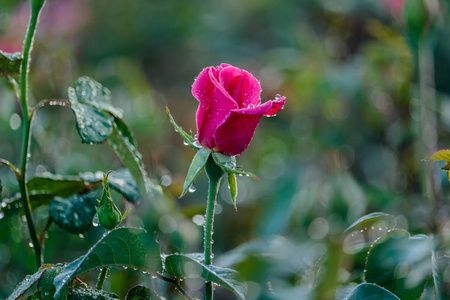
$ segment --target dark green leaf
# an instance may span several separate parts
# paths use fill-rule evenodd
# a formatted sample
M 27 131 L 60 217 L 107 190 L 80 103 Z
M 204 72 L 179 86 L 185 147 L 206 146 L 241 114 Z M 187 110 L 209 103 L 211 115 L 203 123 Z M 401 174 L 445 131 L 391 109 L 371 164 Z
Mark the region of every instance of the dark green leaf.
M 69 100 L 71 104 L 71 108 L 75 115 L 77 124 L 77 128 L 83 143 L 101 143 L 105 141 L 112 132 L 113 117 L 106 113 L 92 106 L 81 103 L 77 98 L 75 90 L 76 89 L 70 88 L 68 90 Z
M 235 270 L 209 265 L 205 265 L 197 259 L 188 255 L 174 254 L 166 257 L 165 262 L 166 269 L 168 273 L 176 277 L 185 277 L 202 278 L 207 281 L 212 281 L 234 292 L 239 298 L 244 299 L 247 291 L 247 286 L 245 282 L 239 281 L 236 278 L 238 274 Z
M 45 270 L 46 269 L 39 269 L 37 272 L 32 275 L 27 275 L 23 281 L 19 283 L 11 294 L 6 300 L 11 300 L 19 298 L 21 296 L 35 284 L 40 278 Z
M 230 190 L 231 195 L 231 199 L 236 211 L 237 211 L 236 201 L 237 193 L 236 175 L 233 173 L 227 173 L 228 179 L 228 186 Z
M 240 168 L 236 166 L 236 160 L 235 156 L 229 156 L 221 153 L 215 152 L 213 152 L 212 155 L 213 158 L 216 163 L 224 172 L 229 173 L 238 174 L 238 175 L 250 177 L 254 179 L 259 180 L 259 178 L 255 175 L 249 172 L 245 172 Z
M 198 175 L 205 165 L 211 153 L 211 150 L 207 148 L 200 148 L 202 149 L 198 150 L 193 159 L 190 166 L 184 183 L 183 190 L 180 196 L 181 197 L 185 195 L 185 194 L 192 185 Z
M 12 75 L 19 74 L 20 70 L 20 68 L 23 58 L 22 53 L 18 52 L 14 53 L 7 53 L 0 50 L 0 77 L 7 75 Z
M 113 126 L 113 131 L 108 140 L 109 145 L 120 159 L 125 167 L 129 170 L 137 185 L 140 191 L 145 193 L 145 195 L 156 197 L 156 196 L 161 194 L 161 187 L 148 178 L 142 161 L 142 157 L 128 136 L 122 131 L 124 127 L 119 128 L 116 123 Z
M 193 135 L 191 135 L 187 133 L 178 125 L 176 123 L 169 111 L 168 107 L 166 107 L 166 111 L 169 117 L 170 121 L 174 127 L 175 131 L 180 134 L 186 144 L 190 146 L 192 149 L 197 150 L 201 149 L 202 148 L 192 136 Z
M 139 190 L 133 177 L 128 169 L 121 169 L 114 172 L 109 175 L 109 183 L 111 188 L 121 193 L 126 199 L 132 203 L 138 203 L 140 199 L 140 195 Z
M 92 227 L 92 221 L 96 212 L 95 207 L 97 204 L 98 195 L 94 193 L 83 195 L 74 195 L 67 198 L 55 197 L 50 204 L 49 211 L 50 216 L 63 230 L 77 234 L 85 232 Z
M 138 228 L 125 228 L 123 227 L 112 230 L 102 237 L 87 253 L 63 268 L 60 274 L 57 275 L 54 282 L 56 290 L 55 299 L 60 295 L 62 288 L 76 276 L 90 270 L 107 266 L 125 266 L 149 272 L 161 272 L 162 266 L 159 250 L 159 246 L 153 239 L 149 238 L 144 229 Z
M 27 187 L 30 195 L 49 195 L 50 197 L 57 196 L 63 197 L 67 197 L 71 195 L 83 192 L 87 187 L 84 181 L 82 181 L 79 177 L 73 176 L 49 175 L 43 177 L 35 177 L 27 182 Z
M 78 288 L 79 289 L 74 289 L 69 292 L 67 299 L 70 300 L 110 300 L 121 299 L 115 294 L 107 291 L 90 289 Z
M 389 291 L 377 285 L 368 283 L 362 283 L 357 286 L 344 300 L 401 300 Z
M 134 287 L 129 290 L 126 296 L 126 300 L 157 300 L 162 298 L 152 290 L 145 286 L 139 285 Z
M 432 269 L 432 260 L 430 243 L 427 236 L 422 235 L 410 236 L 408 232 L 400 229 L 394 229 L 387 233 L 375 242 L 369 251 L 367 256 L 365 274 L 365 281 L 371 283 L 377 284 L 387 289 L 403 300 L 415 299 L 419 299 L 423 292 Z
M 54 300 L 53 295 L 55 291 L 55 288 L 53 283 L 56 276 L 60 273 L 61 269 L 61 267 L 53 265 L 50 267 L 45 268 L 44 272 L 41 277 L 38 281 L 37 288 L 37 293 L 38 299 L 45 300 Z M 67 286 L 64 291 L 64 297 L 62 296 L 58 299 L 66 299 L 65 294 L 67 294 L 68 290 L 69 290 L 69 286 Z
M 345 231 L 355 231 L 368 228 L 373 226 L 376 227 L 380 227 L 390 229 L 394 228 L 396 225 L 396 221 L 395 217 L 389 214 L 381 212 L 375 212 L 364 216 L 360 218 L 350 225 Z
M 107 112 L 113 115 L 118 118 L 123 118 L 123 111 L 113 106 L 111 102 L 111 94 L 109 90 L 96 81 L 86 76 L 78 78 L 75 84 L 75 88 L 76 96 L 79 102 L 96 108 L 99 110 Z

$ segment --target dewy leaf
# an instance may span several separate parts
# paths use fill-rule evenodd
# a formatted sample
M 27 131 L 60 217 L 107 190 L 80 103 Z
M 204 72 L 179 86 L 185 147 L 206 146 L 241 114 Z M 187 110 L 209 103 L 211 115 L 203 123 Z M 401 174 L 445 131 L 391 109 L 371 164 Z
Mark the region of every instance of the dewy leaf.
M 168 107 L 166 107 L 166 111 L 169 117 L 170 121 L 174 127 L 175 131 L 180 134 L 186 144 L 189 145 L 192 149 L 197 150 L 201 149 L 202 148 L 190 134 L 186 133 L 179 125 L 178 126 L 169 111 Z
M 108 140 L 109 145 L 120 159 L 125 167 L 129 170 L 137 185 L 140 191 L 145 193 L 146 195 L 154 197 L 161 194 L 161 187 L 148 178 L 142 161 L 142 157 L 130 139 L 130 137 L 126 135 L 123 129 L 124 124 L 122 124 L 122 128 L 119 128 L 115 122 L 113 126 L 113 131 Z
M 6 300 L 12 300 L 17 299 L 21 296 L 35 284 L 39 279 L 42 275 L 45 270 L 40 268 L 37 272 L 32 275 L 27 275 L 23 281 L 19 283 L 11 294 Z
M 141 196 L 140 195 L 139 190 L 134 179 L 132 175 L 128 169 L 120 169 L 115 172 L 111 173 L 108 178 L 109 183 L 111 188 L 121 193 L 126 199 L 132 203 L 137 204 L 139 201 Z
M 85 232 L 92 227 L 92 220 L 96 212 L 95 207 L 97 204 L 97 193 L 91 193 L 84 195 L 74 195 L 67 198 L 56 197 L 50 202 L 49 213 L 50 217 L 57 223 L 59 227 L 66 231 L 76 234 L 84 233 Z
M 81 288 L 77 288 L 79 289 L 73 289 L 69 292 L 68 297 L 68 299 L 73 300 L 111 300 L 120 299 L 116 294 L 102 290 L 87 289 Z
M 0 77 L 7 75 L 15 75 L 20 73 L 20 68 L 23 58 L 22 53 L 18 52 L 14 53 L 7 53 L 0 50 Z
M 444 150 L 439 150 L 435 152 L 423 160 L 428 161 L 435 161 L 450 160 L 450 149 L 442 149 Z
M 233 173 L 227 173 L 228 179 L 228 186 L 230 190 L 231 195 L 231 199 L 236 211 L 237 211 L 236 201 L 237 193 L 236 175 Z
M 236 166 L 236 160 L 235 156 L 230 156 L 217 152 L 213 152 L 212 155 L 213 158 L 216 163 L 224 172 L 228 173 L 232 173 L 253 178 L 254 179 L 259 180 L 259 178 L 255 175 L 249 172 L 246 172 Z
M 105 235 L 85 254 L 63 268 L 61 272 L 56 277 L 54 283 L 56 292 L 53 297 L 58 298 L 64 286 L 70 283 L 70 281 L 78 275 L 93 269 L 109 266 L 123 266 L 150 272 L 159 272 L 163 269 L 159 250 L 159 246 L 156 241 L 149 237 L 145 230 L 141 228 L 135 228 L 121 227 L 110 231 Z
M 193 159 L 190 166 L 184 183 L 183 190 L 180 196 L 181 197 L 185 195 L 185 194 L 192 185 L 198 175 L 205 165 L 211 153 L 211 150 L 207 148 L 200 148 L 202 149 L 198 150 Z
M 113 115 L 118 118 L 123 118 L 123 111 L 113 106 L 111 102 L 111 94 L 109 90 L 96 81 L 86 76 L 78 78 L 75 84 L 75 90 L 76 96 L 79 102 L 96 108 L 99 110 L 107 112 Z
M 197 278 L 199 277 L 207 281 L 211 281 L 220 285 L 234 292 L 239 298 L 244 299 L 247 291 L 247 284 L 236 279 L 238 274 L 235 270 L 209 265 L 205 265 L 198 260 L 188 256 L 189 255 L 174 254 L 166 257 L 165 262 L 166 269 L 168 273 L 176 277 L 192 277 Z
M 145 286 L 139 285 L 130 289 L 127 294 L 125 299 L 128 300 L 157 300 L 162 298 L 155 292 L 151 289 Z
M 362 283 L 357 286 L 351 293 L 344 298 L 344 300 L 401 300 L 389 291 L 377 285 L 368 283 Z
M 38 194 L 43 195 L 67 197 L 71 195 L 83 192 L 87 187 L 84 181 L 82 181 L 79 177 L 75 176 L 68 176 L 54 175 L 50 174 L 42 177 L 35 177 L 27 182 L 27 187 L 30 194 L 33 195 Z
M 410 236 L 407 231 L 399 229 L 395 229 L 390 231 L 376 241 L 369 250 L 366 261 L 365 273 L 365 282 L 374 283 L 387 289 L 403 300 L 418 299 L 421 297 L 432 271 L 432 259 L 430 243 L 427 236 L 423 235 Z
M 83 143 L 101 143 L 105 141 L 112 132 L 113 117 L 106 113 L 96 108 L 96 107 L 84 104 L 79 101 L 74 88 L 69 88 L 68 90 L 69 100 L 71 104 L 71 108 L 75 115 L 78 131 Z
M 346 230 L 346 232 L 351 231 L 355 231 L 365 229 L 373 226 L 377 227 L 381 227 L 389 229 L 393 229 L 396 225 L 396 221 L 395 217 L 389 214 L 381 212 L 375 212 L 364 216 L 360 218 L 350 225 Z

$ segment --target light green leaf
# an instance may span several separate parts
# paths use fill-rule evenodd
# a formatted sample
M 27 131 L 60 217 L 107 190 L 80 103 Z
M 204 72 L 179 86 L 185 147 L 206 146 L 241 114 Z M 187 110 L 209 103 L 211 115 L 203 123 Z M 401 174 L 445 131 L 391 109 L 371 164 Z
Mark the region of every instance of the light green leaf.
M 355 231 L 364 229 L 369 228 L 373 226 L 377 227 L 381 227 L 389 229 L 395 228 L 396 224 L 396 220 L 395 217 L 389 214 L 381 212 L 375 212 L 364 216 L 360 218 L 351 224 L 346 230 L 346 232 L 351 231 Z
M 125 299 L 128 300 L 157 300 L 162 298 L 155 292 L 151 289 L 145 286 L 139 285 L 130 289 L 127 294 Z
M 450 149 L 442 149 L 444 150 L 439 150 L 435 152 L 423 160 L 428 161 L 435 161 L 450 160 Z
M 93 226 L 92 223 L 93 218 L 96 212 L 95 207 L 97 204 L 97 200 L 98 196 L 94 192 L 89 194 L 81 195 L 73 195 L 67 198 L 55 197 L 51 202 L 49 208 L 49 215 L 61 229 L 76 234 L 84 233 Z
M 185 195 L 188 190 L 192 185 L 198 175 L 205 165 L 211 153 L 211 150 L 207 148 L 200 148 L 202 149 L 198 150 L 193 159 L 190 166 L 183 186 L 183 190 L 180 196 L 181 197 Z
M 197 259 L 188 255 L 174 254 L 166 257 L 165 262 L 166 269 L 168 273 L 176 277 L 188 277 L 199 278 L 216 283 L 234 292 L 239 298 L 244 299 L 247 291 L 247 285 L 245 282 L 237 280 L 238 273 L 234 270 L 210 265 L 205 265 Z
M 40 278 L 45 270 L 46 269 L 39 269 L 37 272 L 32 275 L 27 275 L 23 281 L 19 283 L 11 294 L 6 300 L 12 300 L 17 299 L 21 296 L 33 286 Z
M 233 173 L 227 173 L 228 179 L 228 186 L 230 190 L 231 195 L 231 199 L 236 211 L 237 211 L 236 200 L 237 194 L 237 190 L 236 175 Z
M 78 132 L 81 138 L 83 143 L 101 143 L 105 141 L 112 132 L 113 117 L 93 106 L 87 105 L 80 102 L 79 101 L 76 95 L 75 89 L 69 88 L 68 90 L 69 100 L 71 104 L 71 108 L 74 113 L 75 114 Z
M 57 298 L 65 285 L 78 275 L 93 269 L 109 266 L 123 266 L 150 272 L 160 272 L 162 268 L 162 264 L 159 250 L 159 246 L 156 241 L 149 237 L 145 230 L 140 228 L 131 228 L 123 227 L 121 228 L 113 229 L 101 238 L 87 253 L 63 268 L 61 272 L 56 277 L 54 282 L 56 291 L 54 297 Z
M 235 156 L 229 156 L 218 152 L 214 152 L 213 151 L 212 156 L 215 162 L 224 172 L 229 173 L 237 174 L 241 176 L 245 176 L 250 177 L 254 179 L 259 180 L 259 178 L 255 175 L 249 172 L 245 172 L 240 168 L 236 166 L 236 160 Z
M 395 229 L 390 231 L 377 240 L 369 250 L 366 261 L 365 274 L 365 281 L 369 283 L 374 283 L 387 289 L 403 300 L 420 299 L 429 278 L 432 272 L 432 264 L 431 247 L 428 237 L 424 235 L 420 235 L 410 236 L 407 231 L 399 229 Z
M 169 117 L 170 121 L 174 127 L 175 131 L 180 134 L 186 144 L 190 146 L 192 149 L 197 150 L 201 149 L 202 148 L 191 135 L 187 133 L 178 125 L 176 123 L 169 111 L 168 107 L 166 107 L 166 111 Z
M 366 283 L 362 283 L 357 286 L 351 293 L 344 298 L 344 300 L 401 300 L 389 291 L 375 284 Z
M 35 177 L 28 181 L 27 184 L 28 191 L 30 195 L 47 195 L 50 197 L 56 196 L 65 197 L 83 192 L 87 187 L 84 181 L 82 181 L 79 177 L 75 176 L 68 176 L 54 175 L 50 174 L 42 177 Z
M 20 68 L 23 58 L 23 57 L 21 52 L 9 53 L 4 52 L 0 50 L 0 77 L 7 75 L 15 75 L 20 73 Z
M 113 131 L 108 140 L 108 143 L 122 162 L 125 167 L 129 170 L 137 185 L 140 191 L 146 195 L 154 198 L 162 193 L 161 187 L 148 178 L 147 172 L 146 172 L 142 161 L 142 157 L 129 135 L 127 135 L 123 128 L 127 128 L 124 123 L 120 127 L 115 123 L 113 126 Z

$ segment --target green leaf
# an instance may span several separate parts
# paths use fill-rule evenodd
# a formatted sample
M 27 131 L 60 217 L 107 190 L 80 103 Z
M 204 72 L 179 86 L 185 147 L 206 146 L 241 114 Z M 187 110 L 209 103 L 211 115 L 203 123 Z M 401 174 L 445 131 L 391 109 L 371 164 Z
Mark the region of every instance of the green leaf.
M 401 300 L 389 291 L 377 285 L 368 283 L 362 283 L 357 286 L 351 293 L 344 298 L 344 300 Z
M 434 288 L 437 299 L 443 299 L 442 295 L 449 295 L 448 284 L 445 279 L 446 278 L 446 274 L 450 268 L 450 257 L 444 254 L 440 255 L 433 251 L 432 254 L 432 273 L 434 284 Z
M 27 275 L 23 281 L 18 284 L 14 290 L 6 300 L 10 300 L 17 299 L 21 296 L 33 286 L 40 278 L 45 270 L 40 268 L 37 272 L 32 275 Z
M 129 202 L 136 204 L 139 202 L 141 196 L 138 188 L 136 182 L 128 169 L 120 169 L 115 172 L 111 173 L 108 178 L 109 182 L 111 188 L 117 191 L 123 195 Z
M 192 185 L 198 175 L 205 165 L 211 153 L 211 150 L 207 148 L 200 148 L 202 149 L 198 150 L 193 159 L 190 166 L 183 186 L 183 190 L 180 196 L 181 197 L 185 195 L 188 190 Z
M 75 84 L 75 90 L 76 96 L 79 102 L 93 107 L 99 110 L 107 112 L 118 118 L 123 118 L 123 111 L 113 106 L 111 102 L 111 94 L 109 90 L 96 81 L 86 76 L 78 78 Z
M 30 195 L 48 195 L 49 197 L 58 196 L 63 197 L 67 197 L 71 195 L 81 193 L 87 189 L 85 182 L 76 176 L 68 176 L 54 175 L 50 174 L 43 177 L 35 177 L 27 182 L 27 187 Z
M 69 88 L 68 90 L 69 100 L 71 104 L 71 108 L 75 115 L 77 124 L 77 129 L 83 143 L 101 143 L 105 141 L 112 132 L 113 118 L 109 114 L 102 111 L 93 106 L 87 105 L 80 102 L 77 97 L 75 89 Z
M 381 212 L 375 212 L 364 216 L 360 218 L 350 225 L 346 230 L 346 232 L 351 231 L 355 231 L 365 229 L 371 227 L 381 227 L 389 229 L 393 229 L 396 225 L 396 221 L 395 217 L 389 214 Z
M 161 299 L 161 297 L 151 289 L 145 286 L 139 285 L 130 289 L 127 294 L 125 299 L 128 300 L 156 300 Z
M 121 128 L 115 124 L 113 126 L 113 131 L 108 140 L 109 145 L 120 159 L 125 167 L 129 170 L 137 185 L 140 191 L 145 193 L 146 196 L 156 197 L 162 193 L 161 187 L 148 178 L 147 173 L 145 170 L 141 155 L 138 151 L 132 139 L 123 128 L 127 128 L 123 122 Z
M 403 300 L 418 299 L 421 297 L 427 282 L 431 274 L 432 266 L 431 247 L 427 236 L 423 235 L 410 236 L 407 231 L 399 229 L 395 229 L 390 231 L 376 241 L 368 252 L 365 271 L 365 281 L 371 283 L 377 284 L 387 289 Z
M 224 172 L 229 173 L 237 174 L 241 176 L 245 176 L 250 177 L 254 179 L 259 180 L 259 178 L 255 175 L 249 172 L 245 172 L 240 168 L 236 166 L 236 160 L 235 156 L 229 156 L 218 152 L 214 152 L 213 151 L 212 156 L 215 162 Z
M 55 278 L 61 271 L 61 267 L 53 265 L 50 267 L 45 268 L 44 272 L 38 282 L 37 287 L 37 293 L 38 299 L 45 300 L 54 300 L 53 295 L 55 291 L 55 288 L 53 283 Z M 69 286 L 65 286 L 64 293 L 59 299 L 66 299 L 65 296 L 70 288 Z
M 435 152 L 423 160 L 428 161 L 435 161 L 450 160 L 450 149 L 442 149 L 444 150 L 439 150 Z
M 62 289 L 67 284 L 76 276 L 90 270 L 107 266 L 121 266 L 130 267 L 144 271 L 151 272 L 160 272 L 162 268 L 162 264 L 159 250 L 159 246 L 156 241 L 149 237 L 145 230 L 140 228 L 131 228 L 123 227 L 112 230 L 102 237 L 87 253 L 63 268 L 61 272 L 56 277 L 54 282 L 56 290 L 54 297 L 59 297 Z
M 186 144 L 190 146 L 191 148 L 195 150 L 199 150 L 202 148 L 195 139 L 191 135 L 187 133 L 178 125 L 176 123 L 169 111 L 168 107 L 166 107 L 166 111 L 169 117 L 170 121 L 174 127 L 175 131 L 180 134 Z
M 111 300 L 120 299 L 116 294 L 102 290 L 87 289 L 81 288 L 77 288 L 79 289 L 74 289 L 69 292 L 67 299 L 70 300 Z
M 62 229 L 71 233 L 77 234 L 84 233 L 92 227 L 92 221 L 96 212 L 95 207 L 97 203 L 97 193 L 91 193 L 84 195 L 74 195 L 67 198 L 56 197 L 51 201 L 49 209 L 49 215 L 58 225 Z
M 166 269 L 168 273 L 176 277 L 184 277 L 203 278 L 204 280 L 216 283 L 234 292 L 239 298 L 244 299 L 247 291 L 247 286 L 245 282 L 239 281 L 236 278 L 238 274 L 235 270 L 209 265 L 205 265 L 193 256 L 178 254 L 166 256 L 165 263 Z
M 236 200 L 237 194 L 237 190 L 236 175 L 233 173 L 227 173 L 228 179 L 228 186 L 230 190 L 231 195 L 231 199 L 236 211 L 237 211 Z
M 20 67 L 23 60 L 23 56 L 21 52 L 9 53 L 4 52 L 0 50 L 0 77 L 7 75 L 15 75 L 20 73 Z

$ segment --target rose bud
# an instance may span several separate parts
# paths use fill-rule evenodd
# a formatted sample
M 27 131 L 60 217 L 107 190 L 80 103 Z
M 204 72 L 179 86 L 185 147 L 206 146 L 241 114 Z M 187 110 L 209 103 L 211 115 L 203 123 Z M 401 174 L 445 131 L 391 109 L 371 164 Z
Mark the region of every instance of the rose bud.
M 192 87 L 192 94 L 200 103 L 197 112 L 196 119 L 198 135 L 198 142 L 205 147 L 231 156 L 239 155 L 249 146 L 257 126 L 263 116 L 274 116 L 278 111 L 282 110 L 285 103 L 285 97 L 277 96 L 275 100 L 270 100 L 262 104 L 260 99 L 261 89 L 259 82 L 248 72 L 227 64 L 221 64 L 221 66 L 205 68 L 196 79 Z
M 128 212 L 128 210 L 123 217 L 122 214 L 116 206 L 113 201 L 111 197 L 108 180 L 107 178 L 108 174 L 104 174 L 103 185 L 103 191 L 102 195 L 101 200 L 98 200 L 100 205 L 96 208 L 98 221 L 101 226 L 108 230 L 114 229 L 119 223 L 121 223 L 126 216 Z

